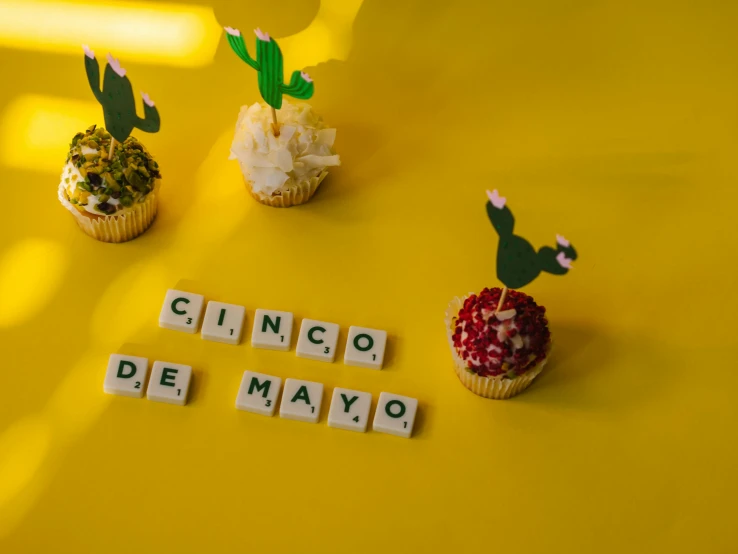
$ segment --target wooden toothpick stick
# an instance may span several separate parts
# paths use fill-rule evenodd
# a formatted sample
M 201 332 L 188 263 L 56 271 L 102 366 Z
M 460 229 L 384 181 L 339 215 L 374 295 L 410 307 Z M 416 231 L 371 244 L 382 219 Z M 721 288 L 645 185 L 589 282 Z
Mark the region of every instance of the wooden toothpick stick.
M 111 135 L 111 142 L 109 151 L 108 156 L 108 160 L 112 161 L 112 158 L 116 142 L 115 140 Z
M 271 107 L 271 109 L 273 120 L 273 127 L 274 135 L 275 137 L 279 136 L 280 132 L 277 117 L 276 111 L 274 107 Z
M 503 287 L 498 305 L 494 313 L 498 313 L 505 302 L 508 291 L 508 287 L 504 286 Z

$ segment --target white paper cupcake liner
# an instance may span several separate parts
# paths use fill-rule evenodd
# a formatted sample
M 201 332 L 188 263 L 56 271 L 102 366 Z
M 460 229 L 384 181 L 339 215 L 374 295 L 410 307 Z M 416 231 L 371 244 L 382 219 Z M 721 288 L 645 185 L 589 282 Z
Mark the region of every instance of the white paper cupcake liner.
M 482 397 L 494 399 L 507 399 L 525 390 L 541 372 L 549 357 L 545 358 L 521 375 L 511 379 L 503 376 L 489 377 L 482 377 L 467 369 L 466 363 L 458 354 L 453 344 L 454 321 L 467 298 L 474 293 L 470 293 L 462 298 L 456 297 L 450 302 L 445 314 L 445 321 L 448 339 L 453 359 L 455 371 L 462 384 L 469 390 Z M 550 352 L 550 345 L 547 355 L 551 353 Z
M 308 202 L 315 193 L 323 179 L 327 176 L 328 172 L 326 170 L 308 180 L 288 186 L 285 190 L 281 190 L 271 196 L 256 192 L 252 188 L 252 183 L 248 178 L 247 174 L 242 165 L 242 170 L 246 184 L 252 196 L 260 203 L 274 207 L 284 208 L 299 205 Z
M 68 199 L 63 182 L 59 184 L 58 197 L 61 203 L 74 217 L 80 228 L 88 235 L 102 242 L 120 243 L 134 239 L 148 229 L 156 216 L 158 201 L 156 195 L 161 181 L 157 180 L 153 189 L 146 197 L 144 202 L 135 204 L 131 209 L 120 215 L 102 216 L 80 212 Z

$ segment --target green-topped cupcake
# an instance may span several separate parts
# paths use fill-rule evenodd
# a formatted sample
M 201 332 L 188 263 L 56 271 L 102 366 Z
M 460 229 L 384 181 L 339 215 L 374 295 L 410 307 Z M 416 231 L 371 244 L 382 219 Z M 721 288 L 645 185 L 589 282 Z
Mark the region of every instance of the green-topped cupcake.
M 121 63 L 109 53 L 101 86 L 100 67 L 93 51 L 83 44 L 85 71 L 92 91 L 102 108 L 107 130 L 93 126 L 73 137 L 58 190 L 59 201 L 74 215 L 80 227 L 90 236 L 104 242 L 125 242 L 143 233 L 151 224 L 157 212 L 157 191 L 161 178 L 157 164 L 142 144 L 129 134 L 136 128 L 149 133 L 159 132 L 160 118 L 158 110 L 148 95 L 142 92 L 144 118 L 138 117 L 132 86 Z
M 106 130 L 93 125 L 83 133 L 77 133 L 72 140 L 62 175 L 58 193 L 60 201 L 75 217 L 79 225 L 88 235 L 105 242 L 123 242 L 135 238 L 148 228 L 156 215 L 157 205 L 156 194 L 161 177 L 157 163 L 139 141 L 130 135 L 123 143 L 115 141 L 111 151 L 112 137 Z

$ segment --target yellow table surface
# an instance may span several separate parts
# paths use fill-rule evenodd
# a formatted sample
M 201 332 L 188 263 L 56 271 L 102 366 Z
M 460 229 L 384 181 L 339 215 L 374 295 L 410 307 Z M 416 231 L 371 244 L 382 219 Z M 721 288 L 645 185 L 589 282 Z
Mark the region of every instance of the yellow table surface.
M 100 244 L 84 235 L 55 197 L 69 139 L 83 126 L 103 121 L 84 76 L 80 35 L 54 45 L 56 26 L 18 39 L 0 28 L 0 174 L 4 199 L 0 231 L 0 553 L 281 552 L 729 553 L 738 551 L 736 409 L 736 199 L 738 132 L 738 74 L 735 2 L 646 1 L 400 2 L 385 0 L 293 1 L 149 5 L 151 16 L 198 9 L 207 30 L 180 57 L 142 51 L 151 28 L 88 42 L 102 60 L 111 43 L 137 90 L 148 91 L 162 112 L 162 132 L 139 136 L 159 159 L 164 177 L 159 216 L 147 234 L 125 245 Z M 461 387 L 453 371 L 442 318 L 450 298 L 496 284 L 496 237 L 484 211 L 487 188 L 499 188 L 517 218 L 517 231 L 539 247 L 564 234 L 580 252 L 574 269 L 565 278 L 544 274 L 524 290 L 548 308 L 555 349 L 550 365 L 527 392 L 509 401 L 482 400 Z M 251 29 L 259 25 L 281 41 L 288 71 L 305 66 L 317 84 L 312 104 L 338 132 L 336 146 L 342 161 L 309 204 L 284 211 L 259 205 L 247 194 L 236 162 L 227 159 L 238 107 L 259 100 L 255 73 L 229 50 L 218 24 L 240 27 L 253 49 Z M 383 372 L 299 359 L 293 354 L 252 349 L 248 343 L 233 347 L 157 327 L 158 314 L 167 288 L 178 288 L 247 307 L 248 329 L 256 307 L 339 323 L 343 340 L 350 324 L 386 329 L 390 338 Z M 381 390 L 416 397 L 420 405 L 413 439 L 339 431 L 326 426 L 329 395 L 336 385 L 371 392 L 375 403 Z M 187 407 L 105 395 L 101 389 L 108 355 L 115 352 L 189 364 L 195 369 Z M 233 403 L 245 369 L 322 382 L 327 386 L 319 425 L 237 412 Z M 50 4 L 0 2 L 0 16 L 41 17 Z M 110 22 L 98 3 L 82 6 L 91 30 Z

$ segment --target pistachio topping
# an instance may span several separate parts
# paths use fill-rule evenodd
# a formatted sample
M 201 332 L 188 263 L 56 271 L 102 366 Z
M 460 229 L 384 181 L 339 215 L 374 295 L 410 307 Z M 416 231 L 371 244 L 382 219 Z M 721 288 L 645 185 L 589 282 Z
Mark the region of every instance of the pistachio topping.
M 158 165 L 145 148 L 135 137 L 129 137 L 122 143 L 115 143 L 111 159 L 109 156 L 112 137 L 105 129 L 93 125 L 84 132 L 77 133 L 71 141 L 70 150 L 66 160 L 67 166 L 62 176 L 72 203 L 78 205 L 80 209 L 111 216 L 118 211 L 130 207 L 136 202 L 144 202 L 147 196 L 154 188 L 155 180 L 161 178 Z

